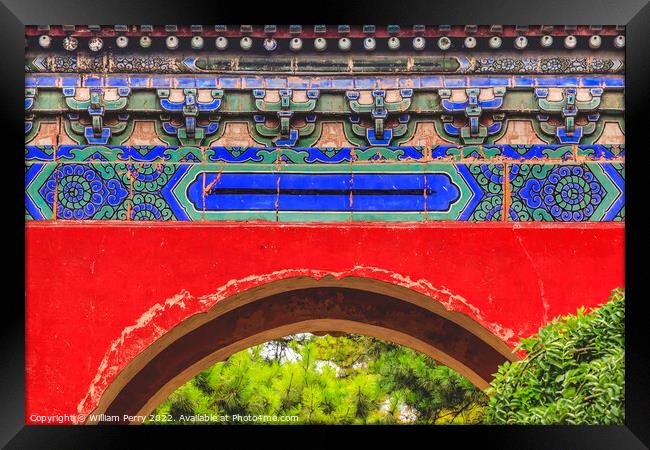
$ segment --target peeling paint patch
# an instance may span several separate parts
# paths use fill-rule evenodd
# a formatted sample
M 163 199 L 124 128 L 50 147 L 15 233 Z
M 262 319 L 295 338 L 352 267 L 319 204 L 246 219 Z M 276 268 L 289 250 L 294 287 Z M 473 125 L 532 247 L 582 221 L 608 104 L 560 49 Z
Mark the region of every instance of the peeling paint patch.
M 160 303 L 154 305 L 142 314 L 134 324 L 124 328 L 119 337 L 112 343 L 101 362 L 87 393 L 77 407 L 77 413 L 86 415 L 96 407 L 101 396 L 108 385 L 123 368 L 141 351 L 161 336 L 176 324 L 171 323 L 172 317 L 177 318 L 179 312 L 187 310 L 187 303 L 192 297 L 187 291 L 183 290 L 178 294 Z M 159 322 L 153 323 L 154 319 L 163 318 L 167 316 L 166 325 Z M 76 416 L 72 422 L 78 423 Z

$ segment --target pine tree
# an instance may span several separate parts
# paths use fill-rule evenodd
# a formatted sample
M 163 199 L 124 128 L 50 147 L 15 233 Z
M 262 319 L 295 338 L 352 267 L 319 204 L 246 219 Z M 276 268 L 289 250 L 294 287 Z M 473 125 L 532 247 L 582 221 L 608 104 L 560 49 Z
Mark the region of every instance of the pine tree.
M 157 408 L 154 414 L 171 414 L 174 419 L 201 414 L 221 416 L 227 415 L 296 416 L 298 421 L 289 423 L 322 424 L 408 423 L 476 423 L 481 419 L 486 396 L 460 375 L 420 353 L 403 347 L 359 335 L 323 336 L 301 334 L 272 341 L 238 353 L 204 371 L 176 391 Z

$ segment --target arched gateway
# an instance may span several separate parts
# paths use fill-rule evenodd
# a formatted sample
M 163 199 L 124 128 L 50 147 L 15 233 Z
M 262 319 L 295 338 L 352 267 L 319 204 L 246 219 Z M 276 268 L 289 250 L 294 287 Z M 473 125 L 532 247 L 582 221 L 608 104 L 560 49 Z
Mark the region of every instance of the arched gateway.
M 449 311 L 424 295 L 406 288 L 370 279 L 348 277 L 338 280 L 330 276 L 320 280 L 304 277 L 270 283 L 221 301 L 214 308 L 198 317 L 193 317 L 175 327 L 135 358 L 115 379 L 100 399 L 98 407 L 92 414 L 101 422 L 101 414 L 109 416 L 146 415 L 174 390 L 204 369 L 245 348 L 298 332 L 324 332 L 331 331 L 363 334 L 407 346 L 420 351 L 453 368 L 481 388 L 486 388 L 498 365 L 508 360 L 515 360 L 516 356 L 505 343 L 465 315 Z
M 456 369 L 483 389 L 500 363 L 518 357 L 511 352 L 518 342 L 555 317 L 604 302 L 613 288 L 624 287 L 625 154 L 624 91 L 624 37 L 616 27 L 426 26 L 166 26 L 69 26 L 27 27 L 25 95 L 26 335 L 26 423 L 96 423 L 90 414 L 131 415 L 150 411 L 166 394 L 205 367 L 247 346 L 299 331 L 339 331 L 366 334 L 413 347 Z M 589 48 L 589 35 L 598 32 L 598 48 Z

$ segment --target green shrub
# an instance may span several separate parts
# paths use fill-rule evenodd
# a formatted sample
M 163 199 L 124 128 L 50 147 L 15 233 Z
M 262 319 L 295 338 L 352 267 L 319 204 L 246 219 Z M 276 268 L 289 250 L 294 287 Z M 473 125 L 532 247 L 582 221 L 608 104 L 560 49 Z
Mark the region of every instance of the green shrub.
M 582 308 L 575 314 L 555 319 L 539 330 L 538 334 L 522 340 L 518 349 L 523 349 L 527 355 L 524 360 L 501 365 L 487 393 L 491 395 L 485 422 L 495 424 L 622 424 L 624 420 L 625 394 L 624 385 L 624 335 L 625 295 L 622 289 L 613 290 L 610 301 L 588 313 Z

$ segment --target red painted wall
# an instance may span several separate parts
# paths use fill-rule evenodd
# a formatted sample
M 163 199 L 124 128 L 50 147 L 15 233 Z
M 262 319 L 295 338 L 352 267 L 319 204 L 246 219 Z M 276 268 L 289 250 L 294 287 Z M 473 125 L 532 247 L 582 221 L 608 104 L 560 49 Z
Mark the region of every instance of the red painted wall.
M 442 302 L 447 308 L 467 314 L 512 346 L 554 317 L 606 301 L 611 290 L 624 284 L 624 224 L 612 223 L 550 225 L 437 223 L 433 224 L 317 224 L 301 225 L 257 224 L 201 224 L 181 225 L 32 223 L 26 225 L 27 242 L 26 311 L 27 329 L 26 420 L 29 424 L 44 420 L 38 416 L 61 414 L 62 423 L 77 422 L 94 409 L 106 386 L 129 361 L 166 331 L 194 313 L 207 310 L 222 298 L 266 282 L 297 276 L 365 276 L 409 287 Z

